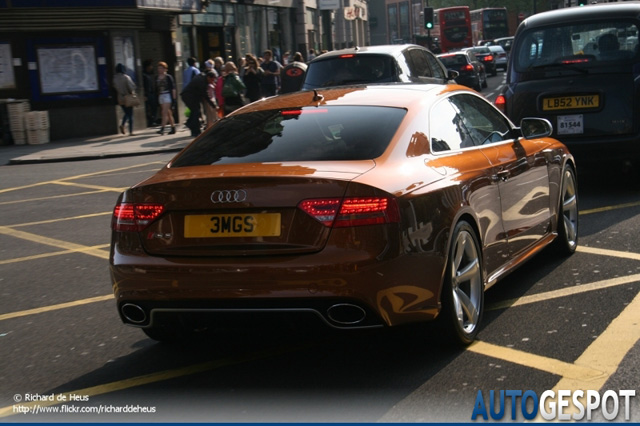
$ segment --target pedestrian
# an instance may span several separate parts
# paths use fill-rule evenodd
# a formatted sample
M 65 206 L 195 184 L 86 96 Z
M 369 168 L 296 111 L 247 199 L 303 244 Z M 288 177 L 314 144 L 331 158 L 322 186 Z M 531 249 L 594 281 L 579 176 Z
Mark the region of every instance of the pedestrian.
M 133 106 L 126 105 L 125 98 L 128 95 L 135 94 L 136 86 L 132 79 L 127 75 L 125 73 L 126 69 L 123 64 L 118 63 L 115 69 L 115 75 L 113 79 L 113 86 L 117 93 L 117 103 L 121 106 L 123 113 L 123 117 L 119 129 L 122 134 L 125 134 L 125 125 L 128 121 L 129 127 L 129 134 L 133 136 Z
M 217 105 L 215 88 L 216 86 L 217 76 L 212 80 L 208 79 L 207 94 L 208 99 L 210 99 L 214 105 L 213 105 L 207 101 L 202 102 L 204 108 L 206 119 L 206 127 L 207 129 L 213 125 L 219 118 L 218 111 L 216 107 Z M 210 71 L 214 73 L 216 72 L 211 70 Z
M 217 109 L 217 105 L 214 98 L 209 98 L 209 85 L 216 82 L 216 75 L 211 69 L 205 73 L 199 75 L 193 78 L 187 87 L 181 93 L 181 97 L 186 106 L 190 109 L 191 113 L 186 123 L 191 132 L 192 137 L 198 136 L 201 132 L 200 118 L 201 114 L 201 106 L 202 102 L 208 103 L 212 108 Z
M 278 80 L 282 66 L 279 62 L 273 60 L 273 54 L 271 50 L 266 50 L 263 54 L 264 59 L 261 65 L 260 65 L 264 72 L 264 74 L 261 83 L 261 88 L 262 96 L 267 97 L 276 95 L 277 92 Z
M 310 47 L 307 59 L 307 63 L 308 62 L 312 60 L 316 57 L 316 54 L 315 49 L 311 48 Z
M 201 73 L 197 66 L 197 60 L 193 57 L 189 57 L 187 60 L 188 67 L 184 70 L 183 75 L 183 88 L 187 86 L 191 79 Z
M 307 70 L 307 64 L 303 63 L 303 58 L 301 52 L 295 52 L 293 59 L 293 61 L 284 67 L 281 73 L 281 84 L 280 93 L 289 93 L 301 90 Z
M 168 65 L 164 62 L 158 62 L 157 71 L 158 69 L 158 76 L 156 84 L 159 102 L 161 109 L 161 128 L 157 133 L 163 136 L 165 126 L 170 123 L 171 129 L 168 134 L 176 134 L 175 124 L 172 111 L 172 106 L 177 98 L 177 93 L 175 81 L 171 75 L 167 73 L 168 69 Z
M 145 110 L 147 123 L 147 127 L 151 127 L 156 125 L 158 105 L 157 95 L 155 85 L 155 77 L 153 67 L 153 60 L 148 59 L 143 62 L 143 85 L 145 100 Z
M 237 68 L 234 62 L 230 61 L 225 64 L 223 69 L 224 77 L 224 83 L 222 91 L 222 94 L 224 98 L 224 109 L 225 115 L 230 113 L 241 107 L 245 104 L 244 99 L 244 93 L 246 86 L 239 77 L 237 72 Z
M 254 102 L 261 98 L 261 83 L 263 76 L 264 70 L 259 66 L 257 58 L 252 54 L 248 52 L 245 56 L 245 63 L 243 81 L 246 87 L 246 96 L 249 102 Z
M 213 59 L 214 67 L 215 70 L 218 75 L 218 76 L 222 76 L 222 73 L 224 64 L 224 60 L 222 57 L 218 56 Z

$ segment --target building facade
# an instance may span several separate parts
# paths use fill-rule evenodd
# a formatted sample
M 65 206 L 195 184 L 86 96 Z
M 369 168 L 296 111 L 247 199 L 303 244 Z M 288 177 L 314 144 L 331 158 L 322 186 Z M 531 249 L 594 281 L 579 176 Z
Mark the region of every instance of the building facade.
M 138 87 L 138 94 L 142 97 L 142 63 L 147 60 L 166 62 L 180 90 L 182 86 L 182 73 L 188 57 L 193 56 L 200 61 L 218 56 L 234 61 L 249 52 L 261 55 L 264 50 L 272 49 L 280 60 L 285 52 L 300 51 L 307 59 L 310 49 L 317 51 L 357 44 L 370 45 L 366 5 L 363 0 L 341 0 L 328 6 L 320 0 L 117 0 L 0 0 L 0 101 L 14 99 L 30 101 L 31 110 L 47 110 L 49 114 L 51 140 L 107 135 L 117 133 L 122 112 L 116 104 L 112 81 L 116 64 L 122 63 Z M 146 127 L 145 110 L 142 106 L 134 108 L 135 129 Z M 9 132 L 3 129 L 0 144 L 12 143 Z M 180 104 L 174 116 L 180 121 Z

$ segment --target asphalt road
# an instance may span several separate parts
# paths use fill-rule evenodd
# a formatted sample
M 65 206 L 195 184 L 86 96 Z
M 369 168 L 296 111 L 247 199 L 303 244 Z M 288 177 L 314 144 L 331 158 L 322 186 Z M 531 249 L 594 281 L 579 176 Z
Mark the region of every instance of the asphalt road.
M 0 422 L 116 421 L 297 422 L 399 422 L 470 421 L 479 393 L 488 401 L 491 390 L 532 390 L 539 396 L 546 390 L 636 391 L 636 396 L 629 399 L 631 421 L 640 422 L 640 296 L 640 181 L 637 174 L 617 165 L 607 165 L 606 172 L 579 169 L 580 207 L 580 247 L 574 255 L 565 260 L 546 250 L 486 293 L 487 310 L 477 343 L 462 351 L 443 345 L 436 330 L 428 326 L 361 332 L 331 333 L 304 323 L 275 328 L 264 325 L 228 332 L 180 346 L 160 345 L 145 337 L 142 331 L 122 325 L 116 312 L 107 269 L 111 211 L 120 191 L 152 174 L 171 158 L 168 154 L 113 159 L 0 167 Z M 506 400 L 505 417 L 510 420 L 511 404 Z M 617 419 L 624 420 L 624 403 Z M 594 419 L 602 419 L 601 410 L 594 413 Z M 517 419 L 524 419 L 517 404 Z

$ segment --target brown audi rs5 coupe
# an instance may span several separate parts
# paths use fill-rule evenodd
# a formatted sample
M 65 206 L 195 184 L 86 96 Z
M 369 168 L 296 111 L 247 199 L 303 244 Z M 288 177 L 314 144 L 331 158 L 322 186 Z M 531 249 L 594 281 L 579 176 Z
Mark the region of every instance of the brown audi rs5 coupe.
M 189 337 L 230 317 L 259 321 L 260 314 L 274 313 L 293 322 L 297 316 L 311 316 L 334 328 L 371 328 L 437 320 L 451 340 L 463 345 L 471 343 L 479 331 L 484 307 L 484 291 L 549 244 L 568 256 L 575 251 L 578 239 L 577 179 L 573 157 L 562 143 L 549 137 L 552 125 L 544 119 L 526 118 L 517 127 L 482 96 L 460 85 L 402 84 L 349 86 L 282 95 L 254 102 L 225 117 L 191 143 L 156 174 L 122 193 L 113 212 L 110 269 L 118 311 L 125 324 L 141 328 L 149 337 L 163 342 Z

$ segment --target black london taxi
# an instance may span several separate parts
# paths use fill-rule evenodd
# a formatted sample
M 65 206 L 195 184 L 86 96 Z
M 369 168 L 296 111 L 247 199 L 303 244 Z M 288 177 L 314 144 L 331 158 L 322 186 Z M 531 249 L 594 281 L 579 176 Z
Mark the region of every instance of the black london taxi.
M 578 160 L 623 159 L 640 159 L 640 56 L 638 44 L 638 34 L 640 27 L 640 1 L 598 4 L 555 10 L 534 15 L 526 20 L 518 27 L 509 60 L 506 87 L 495 103 L 514 122 L 519 122 L 524 117 L 534 116 L 548 119 L 554 126 L 553 136 L 565 143 Z

